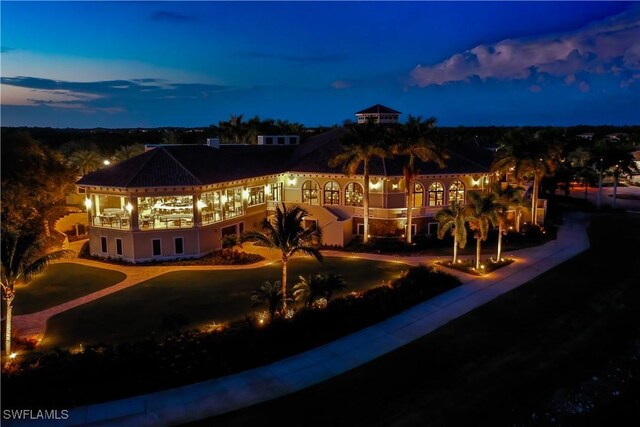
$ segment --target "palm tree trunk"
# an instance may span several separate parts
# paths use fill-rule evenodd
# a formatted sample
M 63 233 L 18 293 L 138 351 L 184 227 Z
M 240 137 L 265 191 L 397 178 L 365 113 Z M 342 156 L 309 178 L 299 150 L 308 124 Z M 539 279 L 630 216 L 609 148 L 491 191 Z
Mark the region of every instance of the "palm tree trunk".
M 406 205 L 407 218 L 406 223 L 407 228 L 406 235 L 406 242 L 411 245 L 412 241 L 412 212 L 413 206 L 412 187 L 412 179 L 408 176 L 405 181 L 406 187 L 407 200 Z
M 285 258 L 283 258 L 282 275 L 282 297 L 283 301 L 282 306 L 282 314 L 284 318 L 286 316 L 287 304 L 287 297 L 286 293 L 287 289 L 287 264 L 288 260 Z
M 364 232 L 363 241 L 366 245 L 369 241 L 369 176 L 368 159 L 364 158 L 364 197 L 363 202 L 364 216 Z
M 603 182 L 603 173 L 602 166 L 599 171 L 598 191 L 597 194 L 597 208 L 600 209 L 601 207 L 602 192 Z
M 480 265 L 481 247 L 481 239 L 479 238 L 477 238 L 476 259 L 476 270 L 480 271 Z
M 522 214 L 522 209 L 519 209 L 516 213 L 516 225 L 515 223 L 516 228 L 516 232 L 520 233 L 520 225 Z
M 12 334 L 12 316 L 13 302 L 14 296 L 7 297 L 9 298 L 4 298 L 5 304 L 5 355 L 8 356 L 11 354 Z
M 537 223 L 537 207 L 538 185 L 538 180 L 537 176 L 534 176 L 534 179 L 532 193 L 532 209 L 531 214 L 532 220 L 532 224 L 536 225 Z
M 458 245 L 457 238 L 456 234 L 454 234 L 454 238 L 453 255 L 453 263 L 455 264 L 457 261 L 457 251 Z
M 503 224 L 501 220 L 499 223 L 498 229 L 499 235 L 498 234 L 497 253 L 497 257 L 496 262 L 499 262 L 501 258 L 502 244 Z
M 614 178 L 613 188 L 612 203 L 612 208 L 614 208 L 614 210 L 616 206 L 616 202 L 618 183 L 618 176 L 617 171 L 615 171 L 613 176 Z

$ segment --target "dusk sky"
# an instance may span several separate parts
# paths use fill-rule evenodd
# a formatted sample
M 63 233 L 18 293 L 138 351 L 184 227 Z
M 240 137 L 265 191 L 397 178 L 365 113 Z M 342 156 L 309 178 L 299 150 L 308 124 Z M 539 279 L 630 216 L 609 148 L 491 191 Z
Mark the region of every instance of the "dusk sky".
M 308 126 L 340 124 L 360 110 L 378 102 L 407 114 L 437 117 L 439 125 L 519 125 L 640 124 L 640 2 L 266 2 L 1 2 L 2 126 L 111 127 L 207 126 L 240 114 L 300 122 Z

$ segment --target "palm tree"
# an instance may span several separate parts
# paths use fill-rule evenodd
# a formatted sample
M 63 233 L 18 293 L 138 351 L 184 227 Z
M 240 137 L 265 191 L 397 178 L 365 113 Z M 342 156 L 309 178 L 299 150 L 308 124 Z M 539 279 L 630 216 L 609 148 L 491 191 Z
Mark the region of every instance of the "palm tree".
M 341 151 L 329 161 L 329 167 L 335 167 L 342 164 L 343 172 L 348 176 L 354 176 L 362 164 L 363 165 L 364 195 L 363 193 L 364 229 L 364 233 L 363 240 L 365 244 L 369 242 L 369 165 L 372 158 L 377 157 L 384 158 L 388 154 L 383 145 L 386 140 L 386 131 L 372 120 L 368 120 L 365 124 L 356 124 L 347 126 L 348 132 L 342 142 Z
M 323 274 L 324 282 L 323 281 L 324 296 L 328 302 L 330 301 L 334 293 L 334 292 L 343 290 L 347 288 L 346 282 L 342 275 L 333 273 L 327 273 Z
M 267 247 L 281 250 L 282 270 L 282 311 L 284 316 L 287 308 L 286 300 L 287 292 L 287 263 L 297 252 L 312 256 L 321 262 L 323 258 L 318 248 L 321 238 L 321 230 L 314 225 L 304 228 L 303 219 L 309 215 L 307 211 L 298 206 L 288 209 L 283 202 L 281 207 L 276 205 L 276 212 L 272 220 L 265 218 L 262 223 L 262 231 L 247 231 L 241 237 L 239 242 L 257 242 Z
M 496 262 L 500 261 L 502 252 L 502 239 L 508 211 L 513 207 L 514 202 L 518 203 L 523 191 L 521 188 L 515 187 L 508 185 L 503 188 L 500 183 L 494 183 L 491 190 L 496 197 L 495 209 L 496 207 L 496 217 L 498 225 L 498 237 Z
M 70 155 L 69 159 L 69 164 L 74 167 L 79 171 L 82 176 L 95 171 L 99 169 L 103 164 L 103 159 L 101 155 L 96 151 L 90 150 L 79 150 Z
M 493 171 L 512 172 L 519 184 L 527 175 L 533 179 L 531 210 L 532 223 L 537 224 L 537 204 L 540 181 L 545 176 L 551 175 L 556 167 L 556 162 L 560 154 L 560 147 L 558 141 L 549 134 L 539 133 L 532 136 L 522 131 L 509 131 L 501 141 L 502 145 L 497 151 L 496 158 L 492 166 Z
M 13 303 L 16 295 L 16 284 L 28 285 L 35 276 L 45 270 L 48 265 L 54 260 L 74 255 L 74 251 L 66 250 L 59 250 L 47 253 L 44 248 L 44 244 L 40 234 L 34 233 L 23 233 L 3 227 L 1 243 L 2 254 L 1 258 L 0 284 L 2 289 L 2 298 L 5 304 L 5 355 L 11 354 L 12 318 Z
M 311 275 L 306 278 L 299 276 L 300 280 L 294 287 L 294 296 L 296 301 L 303 301 L 309 309 L 315 300 L 324 297 L 328 303 L 335 292 L 346 289 L 346 283 L 342 275 L 331 273 Z
M 144 145 L 140 144 L 134 144 L 130 145 L 126 145 L 119 148 L 114 154 L 113 159 L 116 162 L 118 162 L 129 159 L 141 154 L 145 151 Z
M 273 320 L 276 312 L 278 308 L 284 300 L 280 281 L 270 282 L 271 281 L 266 281 L 251 293 L 251 299 L 255 302 L 253 307 L 264 305 L 266 305 L 270 315 L 270 319 Z
M 474 237 L 476 240 L 476 269 L 480 270 L 481 241 L 487 240 L 490 225 L 497 225 L 496 204 L 496 195 L 493 193 L 481 194 L 477 192 L 468 192 L 470 202 L 466 208 L 466 219 L 470 226 L 470 228 L 474 233 Z
M 457 263 L 457 248 L 460 247 L 461 249 L 465 247 L 467 242 L 466 217 L 466 211 L 463 205 L 458 202 L 453 202 L 448 208 L 444 208 L 436 214 L 435 218 L 440 224 L 438 231 L 438 238 L 443 239 L 448 230 L 454 238 L 453 255 L 453 263 Z
M 390 149 L 394 155 L 399 155 L 408 156 L 408 161 L 403 167 L 403 174 L 405 183 L 406 199 L 407 225 L 406 242 L 410 244 L 412 241 L 412 235 L 411 230 L 412 226 L 413 192 L 413 181 L 420 171 L 415 164 L 416 157 L 424 162 L 434 161 L 441 168 L 445 166 L 444 160 L 449 157 L 443 147 L 438 145 L 431 140 L 429 136 L 435 126 L 436 119 L 432 117 L 426 120 L 422 120 L 422 118 L 409 115 L 406 124 L 397 129 L 396 140 Z
M 620 174 L 626 172 L 632 172 L 636 171 L 635 162 L 630 147 L 626 146 L 619 141 L 614 141 L 609 138 L 597 141 L 592 150 L 593 155 L 597 161 L 596 162 L 598 177 L 597 207 L 600 208 L 602 203 L 602 190 L 604 173 L 608 171 L 612 173 L 614 180 L 612 207 L 615 207 L 618 182 Z
M 324 296 L 325 293 L 324 288 L 325 277 L 319 273 L 315 275 L 310 275 L 306 278 L 302 276 L 299 276 L 299 281 L 293 288 L 294 299 L 299 302 L 303 302 L 309 310 L 310 309 L 314 301 Z

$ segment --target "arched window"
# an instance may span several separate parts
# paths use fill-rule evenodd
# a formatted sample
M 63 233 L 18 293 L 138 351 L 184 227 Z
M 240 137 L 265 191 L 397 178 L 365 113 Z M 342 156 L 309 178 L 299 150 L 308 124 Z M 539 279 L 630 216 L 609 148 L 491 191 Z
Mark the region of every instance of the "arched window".
M 363 206 L 363 189 L 361 185 L 352 181 L 351 183 L 347 184 L 345 192 L 345 204 L 349 206 Z
M 303 183 L 302 188 L 302 203 L 313 205 L 319 205 L 319 189 L 318 184 L 314 181 L 309 180 Z
M 449 203 L 450 205 L 456 202 L 461 204 L 465 204 L 465 186 L 461 181 L 457 180 L 452 183 L 449 188 Z
M 340 188 L 338 183 L 334 181 L 328 181 L 324 186 L 324 190 L 323 199 L 325 205 L 340 205 Z
M 424 203 L 424 188 L 422 184 L 418 182 L 414 182 L 413 203 L 413 207 L 422 207 Z
M 444 188 L 442 183 L 438 182 L 434 182 L 430 184 L 428 194 L 428 206 L 442 206 L 444 198 Z

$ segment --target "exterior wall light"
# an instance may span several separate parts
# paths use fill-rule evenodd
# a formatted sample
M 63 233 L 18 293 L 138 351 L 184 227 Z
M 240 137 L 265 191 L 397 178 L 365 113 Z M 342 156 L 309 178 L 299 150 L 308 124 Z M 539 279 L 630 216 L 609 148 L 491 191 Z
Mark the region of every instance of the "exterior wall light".
M 243 191 L 242 189 L 242 196 L 243 200 L 248 200 L 249 196 L 249 194 L 250 194 L 248 189 L 244 189 Z
M 84 204 L 87 209 L 91 209 L 92 205 L 92 202 L 90 198 L 86 198 L 84 202 Z
M 132 203 L 128 202 L 125 208 L 126 208 L 126 209 L 129 213 L 130 215 L 133 209 Z

